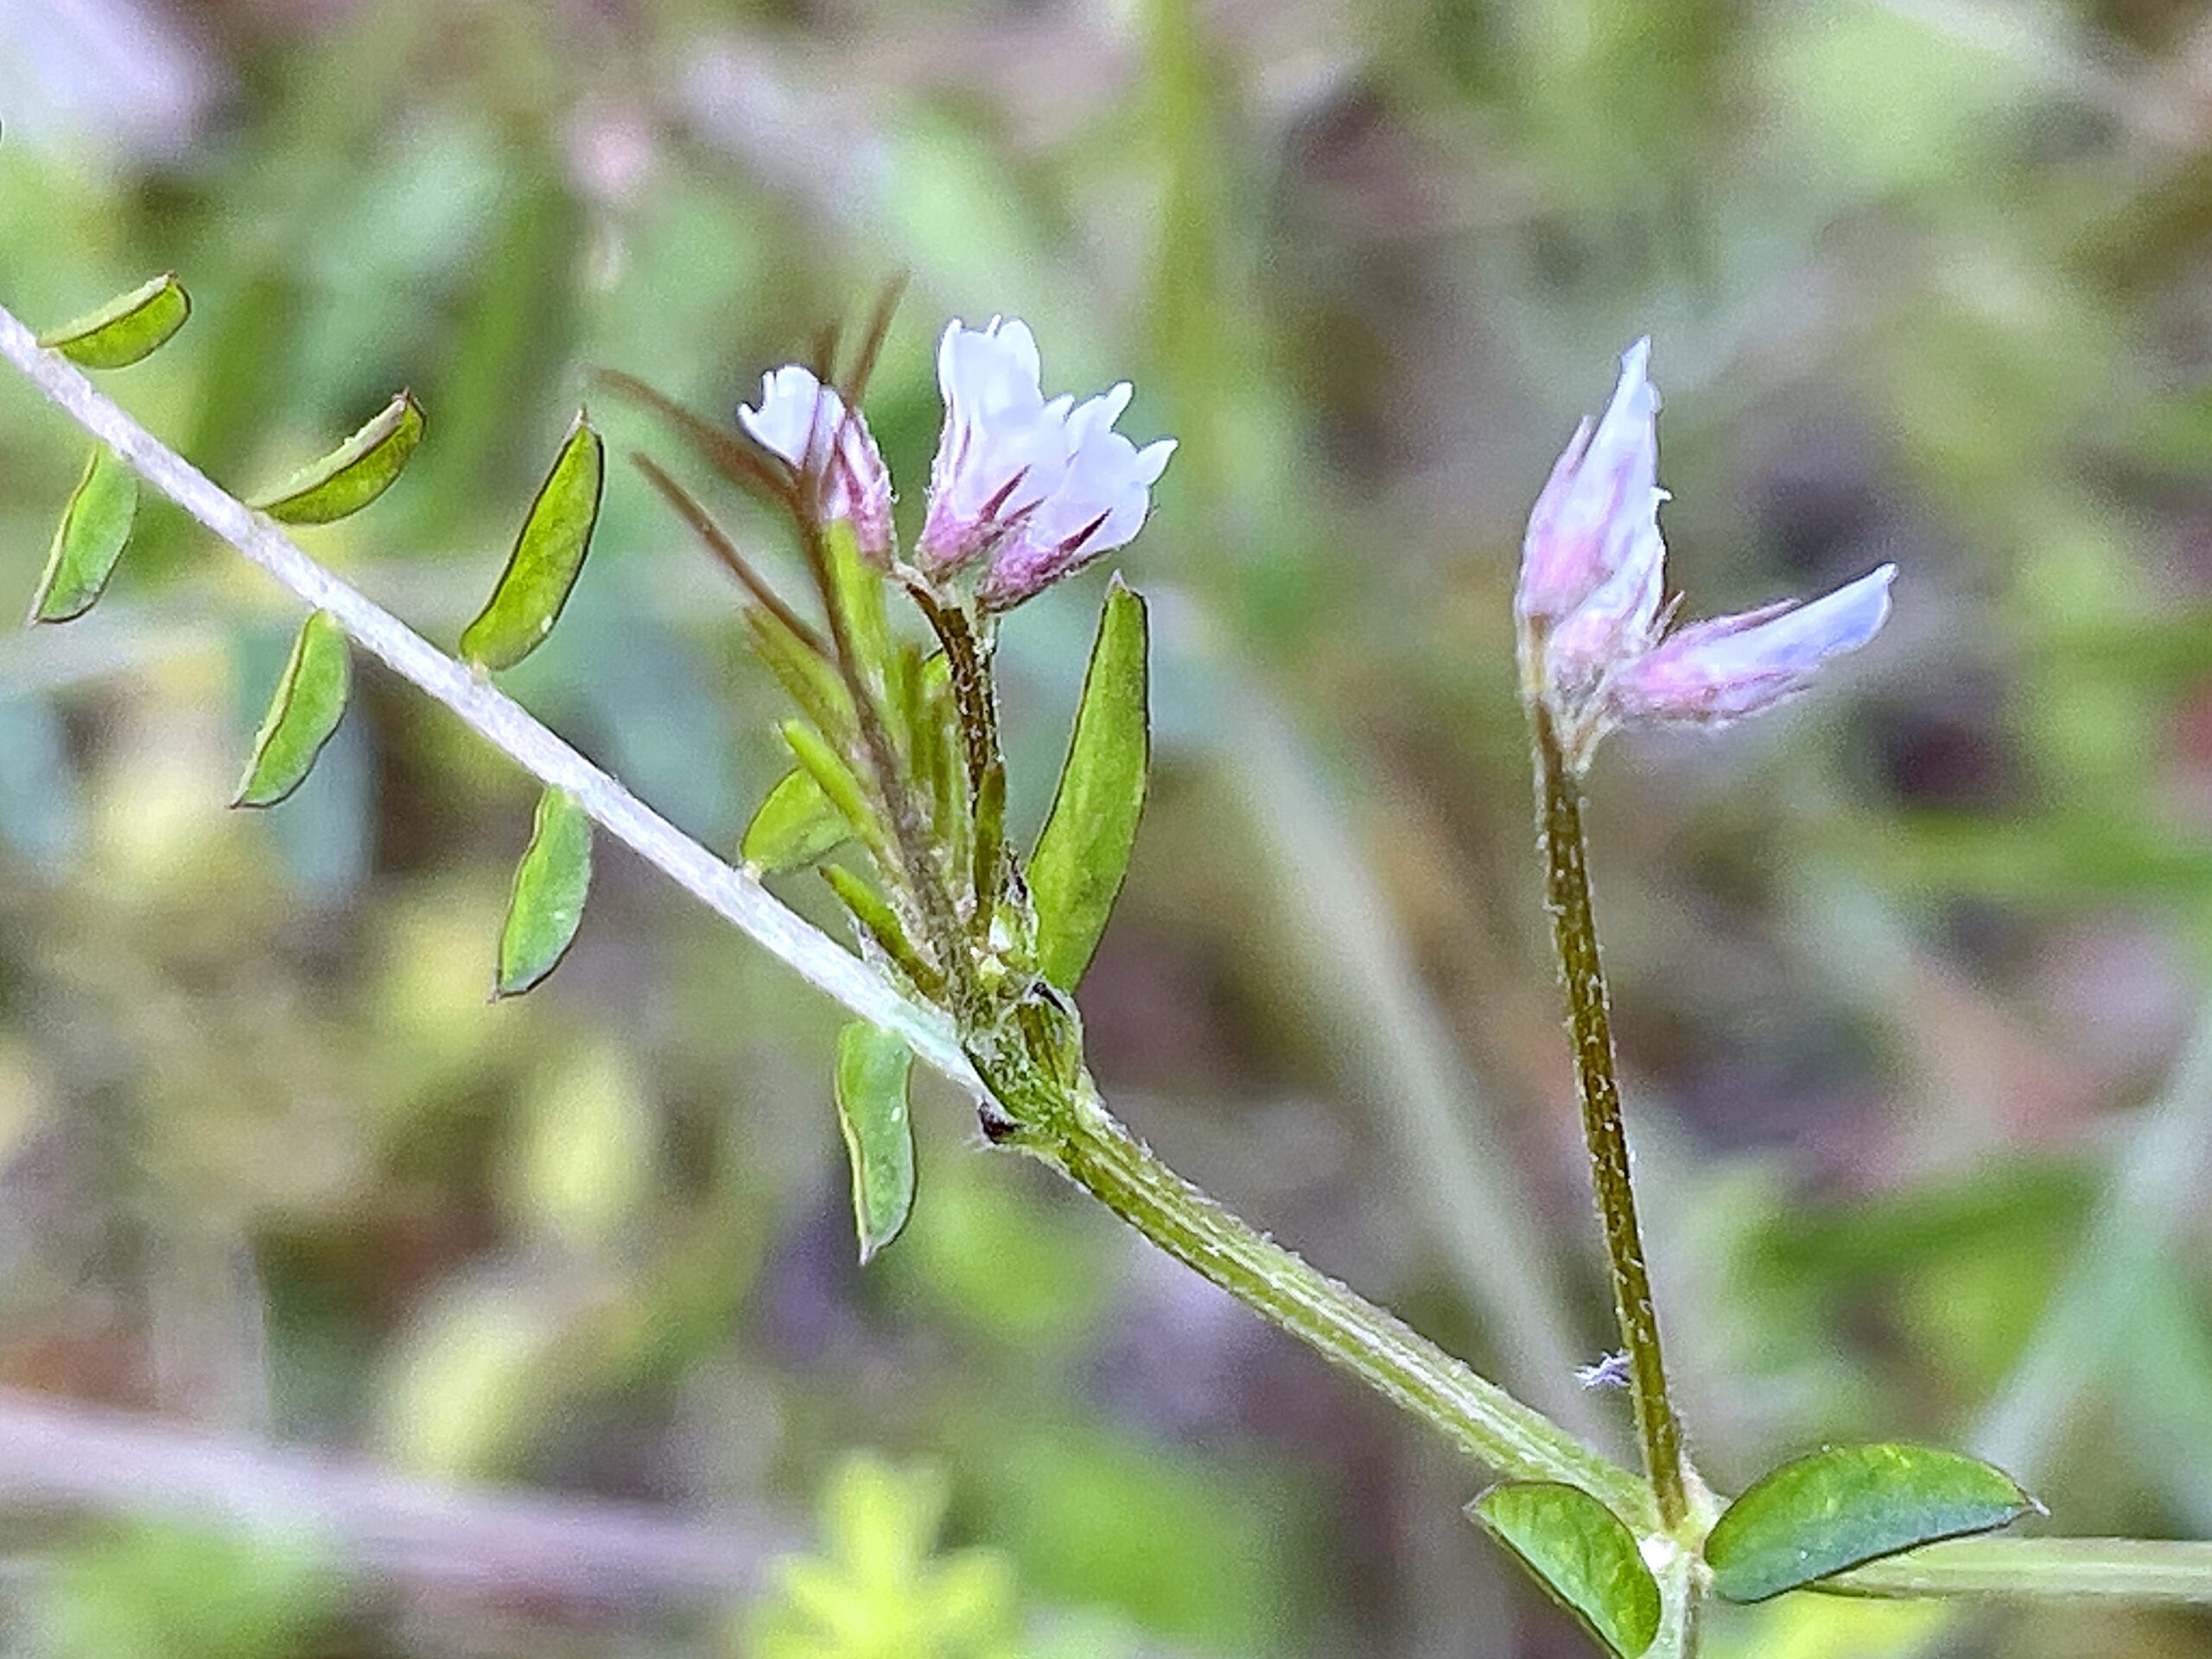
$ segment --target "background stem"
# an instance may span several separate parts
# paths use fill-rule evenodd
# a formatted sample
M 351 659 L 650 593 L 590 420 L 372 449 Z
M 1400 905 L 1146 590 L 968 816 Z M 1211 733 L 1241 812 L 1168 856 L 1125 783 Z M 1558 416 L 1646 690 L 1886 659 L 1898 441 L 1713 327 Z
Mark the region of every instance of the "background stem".
M 1668 1389 L 1657 1319 L 1638 1225 L 1610 1027 L 1609 1007 L 1587 875 L 1580 777 L 1568 762 L 1541 701 L 1533 703 L 1537 760 L 1540 837 L 1547 871 L 1547 898 L 1566 998 L 1585 1135 L 1606 1249 L 1617 1319 L 1627 1359 L 1638 1435 L 1662 1523 L 1671 1530 L 1688 1512 L 1679 1425 Z

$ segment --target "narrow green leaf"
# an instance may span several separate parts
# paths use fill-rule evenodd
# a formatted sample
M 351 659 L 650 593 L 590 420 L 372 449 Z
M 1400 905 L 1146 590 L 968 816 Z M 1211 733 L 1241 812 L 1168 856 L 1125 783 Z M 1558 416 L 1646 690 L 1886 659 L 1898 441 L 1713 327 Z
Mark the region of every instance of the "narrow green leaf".
M 1573 1486 L 1554 1483 L 1505 1483 L 1491 1488 L 1469 1506 L 1469 1512 L 1525 1565 L 1552 1595 L 1618 1659 L 1639 1659 L 1655 1640 L 1661 1618 L 1661 1593 L 1629 1528 L 1598 1499 Z
M 490 670 L 505 670 L 522 661 L 550 632 L 579 575 L 600 510 L 604 481 L 604 451 L 601 439 L 580 410 L 530 510 L 493 595 L 461 636 L 461 654 L 471 663 Z
M 1757 1481 L 1725 1512 L 1707 1538 L 1704 1554 L 1718 1594 L 1734 1602 L 1757 1602 L 1851 1567 L 1937 1540 L 1993 1530 L 2041 1507 L 2002 1471 L 1980 1460 L 1943 1450 L 1904 1443 L 1827 1448 L 1780 1465 Z
M 815 781 L 824 797 L 855 833 L 874 846 L 880 841 L 880 830 L 858 779 L 846 762 L 817 731 L 802 721 L 782 721 L 779 730 L 803 770 Z
M 746 830 L 741 844 L 741 855 L 747 867 L 761 873 L 781 873 L 809 864 L 843 842 L 852 833 L 842 814 L 832 804 L 810 772 L 801 766 L 787 773 L 767 795 Z
M 535 987 L 556 967 L 575 938 L 588 891 L 591 872 L 592 825 L 576 799 L 563 790 L 547 789 L 537 806 L 531 841 L 518 867 L 512 896 L 500 940 L 494 999 L 521 994 Z
M 334 615 L 320 609 L 310 614 L 301 628 L 255 741 L 252 754 L 232 802 L 233 806 L 265 807 L 283 800 L 300 786 L 335 730 L 346 706 L 351 680 L 350 646 Z
M 1057 794 L 1028 868 L 1028 884 L 1037 912 L 1039 969 L 1050 983 L 1071 992 L 1089 964 L 1125 877 L 1145 795 L 1149 760 L 1147 620 L 1144 601 L 1116 579 L 1109 590 Z
M 935 1000 L 944 989 L 944 976 L 917 950 L 889 903 L 861 877 L 841 864 L 823 865 L 819 872 L 871 939 L 925 1000 Z
M 841 613 L 855 655 L 871 683 L 880 688 L 889 685 L 894 668 L 885 597 L 886 575 L 862 557 L 850 522 L 837 518 L 822 530 L 830 590 L 829 598 Z
M 823 733 L 849 734 L 855 725 L 849 695 L 835 664 L 817 652 L 766 607 L 753 606 L 744 616 L 753 639 L 756 653 L 804 714 Z
M 297 473 L 271 496 L 251 504 L 282 523 L 317 525 L 342 518 L 370 505 L 397 480 L 420 441 L 424 429 L 423 414 L 409 392 L 404 391 L 335 451 Z
M 189 296 L 173 274 L 164 274 L 117 298 L 86 315 L 40 337 L 40 345 L 58 351 L 81 367 L 99 370 L 125 367 L 142 360 L 171 338 L 187 321 L 191 309 Z
M 863 1265 L 898 1236 L 911 1213 L 917 1179 L 907 1094 L 912 1054 L 903 1039 L 863 1021 L 844 1026 L 838 1039 L 835 1090 L 841 1130 L 849 1153 L 861 1261 Z
M 131 533 L 139 495 L 137 475 L 109 447 L 96 448 L 60 522 L 29 618 L 32 622 L 64 622 L 83 614 L 98 601 Z

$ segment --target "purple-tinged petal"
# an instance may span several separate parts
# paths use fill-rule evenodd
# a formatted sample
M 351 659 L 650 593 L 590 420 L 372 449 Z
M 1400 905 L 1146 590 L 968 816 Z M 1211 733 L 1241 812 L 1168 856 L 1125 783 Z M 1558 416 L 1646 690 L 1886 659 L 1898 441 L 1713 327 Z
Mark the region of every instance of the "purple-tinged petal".
M 1135 535 L 1148 511 L 1150 492 L 1174 446 L 1158 442 L 1141 450 L 1112 429 L 1134 395 L 1126 382 L 1080 403 L 1068 394 L 1044 399 L 1035 339 L 1019 320 L 996 318 L 983 330 L 950 325 L 939 343 L 939 377 L 947 410 L 918 554 L 924 570 L 940 579 L 980 563 L 986 567 L 977 587 L 978 600 L 989 608 L 1005 609 Z
M 1653 567 L 1613 586 L 1616 593 L 1637 594 L 1660 587 L 1664 550 L 1656 533 L 1656 512 L 1664 493 L 1657 489 L 1656 419 L 1660 402 L 1648 375 L 1649 341 L 1638 340 L 1624 353 L 1617 386 L 1604 416 L 1593 425 L 1585 419 L 1562 454 L 1530 514 L 1515 606 L 1521 622 L 1557 626 L 1632 564 L 1646 561 Z
M 1020 320 L 995 317 L 983 329 L 970 329 L 957 320 L 949 324 L 940 341 L 938 371 L 946 413 L 931 475 L 929 506 L 918 551 L 924 568 L 938 575 L 955 571 L 982 555 L 1057 487 L 1066 468 L 1065 410 L 1045 404 L 1039 385 L 1041 365 L 1033 334 Z
M 891 480 L 864 418 L 856 409 L 849 409 L 837 391 L 802 365 L 787 365 L 764 377 L 760 406 L 739 405 L 737 418 L 750 435 L 810 484 L 812 509 L 826 519 L 850 519 L 860 549 L 875 563 L 887 564 L 892 556 Z
M 1684 722 L 1716 727 L 1763 711 L 1805 690 L 1825 661 L 1866 645 L 1889 616 L 1895 565 L 1886 564 L 1841 588 L 1800 606 L 1777 606 L 1687 626 L 1616 674 L 1606 689 L 1609 712 L 1619 722 Z

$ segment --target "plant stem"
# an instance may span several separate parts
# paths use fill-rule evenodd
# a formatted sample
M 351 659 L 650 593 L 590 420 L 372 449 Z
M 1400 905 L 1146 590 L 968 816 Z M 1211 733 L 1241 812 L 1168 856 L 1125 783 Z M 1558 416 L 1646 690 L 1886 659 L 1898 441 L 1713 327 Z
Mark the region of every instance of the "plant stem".
M 893 880 L 892 871 L 882 872 L 894 894 L 901 886 L 916 907 L 937 965 L 948 985 L 955 1010 L 963 1016 L 978 1005 L 974 965 L 906 769 L 885 722 L 878 679 L 882 666 L 861 659 L 822 527 L 801 516 L 799 538 L 830 625 L 834 658 L 847 688 L 878 804 L 890 826 L 903 884 Z
M 976 637 L 967 613 L 957 606 L 942 606 L 925 588 L 914 584 L 908 590 L 944 645 L 961 730 L 975 839 L 973 881 L 976 903 L 971 925 L 977 940 L 988 939 L 1002 888 L 1005 868 L 1004 831 L 1005 772 L 998 728 L 995 696 L 985 642 Z
M 332 613 L 349 637 L 457 717 L 540 783 L 569 791 L 597 824 L 857 1016 L 902 1037 L 919 1058 L 980 1101 L 989 1097 L 949 1019 L 910 1000 L 852 953 L 788 910 L 760 883 L 685 836 L 507 696 L 312 560 L 266 517 L 251 512 L 146 430 L 0 306 L 0 353 L 92 436 L 110 445 L 148 482 L 307 604 Z M 1065 1146 L 1055 1162 L 1157 1244 L 1438 1430 L 1454 1444 L 1509 1478 L 1572 1481 L 1605 1501 L 1634 1526 L 1649 1525 L 1650 1497 L 1642 1483 L 1377 1308 L 1252 1230 L 1160 1164 L 1088 1096 L 1062 1103 Z
M 1853 1569 L 1813 1587 L 1827 1592 L 1887 1598 L 1998 1597 L 2042 1599 L 2096 1599 L 2143 1604 L 2212 1605 L 2212 1542 L 2116 1538 L 1986 1538 L 1937 1543 Z
M 59 353 L 40 347 L 32 331 L 0 306 L 0 354 L 18 367 L 45 397 L 92 435 L 116 450 L 145 480 L 304 602 L 334 614 L 350 638 L 467 725 L 540 783 L 569 791 L 598 824 L 849 1011 L 905 1038 L 918 1057 L 979 1099 L 985 1093 L 948 1019 L 909 1000 L 845 948 L 783 906 L 761 883 L 720 859 L 661 817 L 484 677 L 474 673 L 315 563 L 265 516 L 253 512 L 145 429 Z
M 1158 1246 L 1442 1434 L 1472 1459 L 1517 1478 L 1567 1482 L 1592 1494 L 1640 1530 L 1653 1523 L 1652 1494 L 1630 1472 L 1592 1452 L 1539 1413 L 1482 1377 L 1389 1314 L 1252 1229 L 1168 1167 L 1105 1109 L 1086 1082 L 1077 1102 L 1041 1155 Z
M 1688 1512 L 1680 1425 L 1669 1395 L 1658 1325 L 1638 1224 L 1610 1027 L 1609 1007 L 1587 874 L 1580 777 L 1565 755 L 1548 711 L 1540 701 L 1532 705 L 1537 760 L 1539 832 L 1547 869 L 1547 899 L 1565 993 L 1585 1136 L 1607 1254 L 1617 1319 L 1628 1363 L 1635 1415 L 1646 1467 L 1663 1526 L 1672 1531 Z

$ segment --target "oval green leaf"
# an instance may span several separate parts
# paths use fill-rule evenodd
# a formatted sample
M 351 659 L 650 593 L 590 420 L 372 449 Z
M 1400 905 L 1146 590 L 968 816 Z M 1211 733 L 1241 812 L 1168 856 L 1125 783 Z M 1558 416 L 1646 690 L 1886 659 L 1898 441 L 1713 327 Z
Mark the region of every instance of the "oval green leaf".
M 771 791 L 744 833 L 740 849 L 743 862 L 756 872 L 775 874 L 803 867 L 828 854 L 852 834 L 842 813 L 831 804 L 810 773 L 802 767 L 789 772 Z
M 1655 1640 L 1661 1618 L 1661 1593 L 1629 1528 L 1598 1499 L 1575 1487 L 1556 1483 L 1504 1483 L 1489 1489 L 1468 1510 L 1529 1568 L 1550 1593 L 1618 1659 L 1639 1659 Z
M 190 314 L 190 297 L 172 273 L 158 276 L 78 320 L 41 336 L 39 344 L 58 351 L 79 366 L 89 369 L 115 369 L 134 365 L 160 347 L 181 327 Z
M 499 945 L 494 1000 L 527 992 L 556 968 L 575 938 L 588 895 L 591 875 L 592 825 L 578 802 L 564 790 L 547 789 L 538 800 L 530 842 L 518 865 Z
M 849 1157 L 861 1262 L 864 1265 L 902 1231 L 912 1210 L 917 1180 L 907 1090 L 912 1054 L 903 1039 L 863 1021 L 844 1026 L 838 1039 L 835 1084 L 840 1127 Z
M 1941 1539 L 1994 1530 L 2041 1507 L 2000 1470 L 1962 1454 L 1906 1443 L 1827 1448 L 1780 1465 L 1757 1481 L 1724 1512 L 1706 1541 L 1705 1554 L 1717 1593 L 1733 1602 L 1757 1602 L 1856 1566 Z
M 1144 601 L 1116 579 L 1109 588 L 1087 672 L 1068 753 L 1051 810 L 1028 867 L 1028 885 L 1037 913 L 1038 969 L 1052 985 L 1072 992 L 1091 959 L 1123 881 L 1145 797 L 1149 760 L 1147 620 Z
M 84 614 L 99 600 L 132 531 L 138 498 L 137 475 L 106 445 L 96 447 L 84 475 L 70 498 L 56 532 L 34 601 L 29 620 L 58 624 Z
M 301 470 L 270 496 L 251 504 L 281 522 L 296 524 L 320 524 L 340 519 L 370 505 L 398 479 L 425 430 L 423 412 L 408 391 L 403 392 L 332 454 Z
M 339 725 L 348 699 L 351 675 L 350 647 L 335 616 L 318 609 L 303 623 L 255 741 L 252 754 L 232 805 L 264 808 L 282 801 L 297 789 Z
M 522 661 L 549 635 L 579 576 L 600 511 L 604 483 L 604 449 L 601 439 L 580 410 L 527 515 L 493 595 L 461 636 L 461 654 L 471 663 L 489 670 L 505 670 Z

